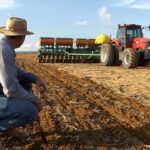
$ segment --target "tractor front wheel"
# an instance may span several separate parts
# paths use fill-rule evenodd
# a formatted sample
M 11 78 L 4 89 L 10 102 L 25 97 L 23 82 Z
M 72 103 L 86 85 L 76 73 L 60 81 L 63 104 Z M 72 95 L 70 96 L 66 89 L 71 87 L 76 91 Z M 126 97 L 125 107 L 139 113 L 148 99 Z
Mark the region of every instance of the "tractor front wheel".
M 107 44 L 103 44 L 101 45 L 100 54 L 100 63 L 105 66 L 112 66 L 114 61 L 114 50 L 112 46 L 113 45 Z
M 127 68 L 136 68 L 138 64 L 138 57 L 136 51 L 135 52 L 132 48 L 128 48 L 124 50 L 123 55 L 123 61 L 122 59 L 123 63 L 123 66 Z

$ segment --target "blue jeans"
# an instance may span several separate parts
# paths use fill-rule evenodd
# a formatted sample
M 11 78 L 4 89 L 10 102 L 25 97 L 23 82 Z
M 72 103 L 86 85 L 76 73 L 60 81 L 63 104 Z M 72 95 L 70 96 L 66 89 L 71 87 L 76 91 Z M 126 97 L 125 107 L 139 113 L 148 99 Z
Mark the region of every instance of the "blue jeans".
M 27 100 L 19 99 L 10 99 L 4 96 L 0 96 L 0 104 L 4 98 L 7 102 L 7 105 L 2 108 L 1 106 L 0 109 L 0 132 L 10 129 L 18 127 L 23 125 L 28 124 L 32 122 L 37 119 L 38 114 L 37 107 L 31 102 Z M 32 92 L 32 83 L 28 82 L 21 82 L 22 87 L 29 92 Z
M 7 98 L 7 104 L 6 108 L 0 108 L 0 132 L 10 129 L 18 127 L 23 125 L 28 124 L 36 120 L 38 113 L 36 105 L 31 102 L 27 100 L 15 99 L 11 99 Z M 0 97 L 0 101 L 2 98 L 3 97 Z
M 19 83 L 26 91 L 31 92 L 32 92 L 32 83 L 31 82 L 21 81 Z

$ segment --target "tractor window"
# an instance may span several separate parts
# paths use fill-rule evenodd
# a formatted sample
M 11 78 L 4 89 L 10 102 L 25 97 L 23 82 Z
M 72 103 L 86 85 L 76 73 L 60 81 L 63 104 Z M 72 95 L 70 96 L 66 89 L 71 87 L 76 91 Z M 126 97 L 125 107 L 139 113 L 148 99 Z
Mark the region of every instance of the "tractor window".
M 139 28 L 135 31 L 137 32 L 137 37 L 143 37 L 142 31 L 141 28 Z
M 131 39 L 134 37 L 142 37 L 142 33 L 141 28 L 137 28 L 133 27 L 135 28 L 129 28 L 127 29 L 127 33 L 128 37 L 127 38 L 129 37 Z
M 119 28 L 117 34 L 116 38 L 120 39 L 121 45 L 124 45 L 125 43 L 125 28 Z
M 125 32 L 124 28 L 120 28 L 119 30 L 118 28 L 117 37 L 118 38 L 120 39 L 125 38 Z

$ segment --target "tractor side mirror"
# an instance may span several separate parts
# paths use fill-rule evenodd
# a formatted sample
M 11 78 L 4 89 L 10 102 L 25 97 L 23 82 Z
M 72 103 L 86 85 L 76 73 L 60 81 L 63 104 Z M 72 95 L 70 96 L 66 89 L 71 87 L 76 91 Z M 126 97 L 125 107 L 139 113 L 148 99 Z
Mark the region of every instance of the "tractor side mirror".
M 150 31 L 150 24 L 148 27 Z

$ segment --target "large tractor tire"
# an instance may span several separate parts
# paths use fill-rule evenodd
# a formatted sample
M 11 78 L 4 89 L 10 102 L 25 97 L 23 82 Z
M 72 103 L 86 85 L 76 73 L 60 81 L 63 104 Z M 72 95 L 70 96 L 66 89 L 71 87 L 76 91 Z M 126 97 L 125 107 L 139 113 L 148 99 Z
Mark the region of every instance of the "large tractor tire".
M 110 44 L 109 44 L 105 43 L 107 44 L 103 44 L 101 45 L 100 54 L 100 63 L 105 66 L 113 66 L 114 58 L 114 50 L 112 45 Z
M 132 48 L 128 48 L 124 50 L 123 55 L 123 61 L 122 59 L 123 63 L 123 66 L 126 68 L 136 68 L 138 65 L 138 57 L 136 51 L 135 52 Z

